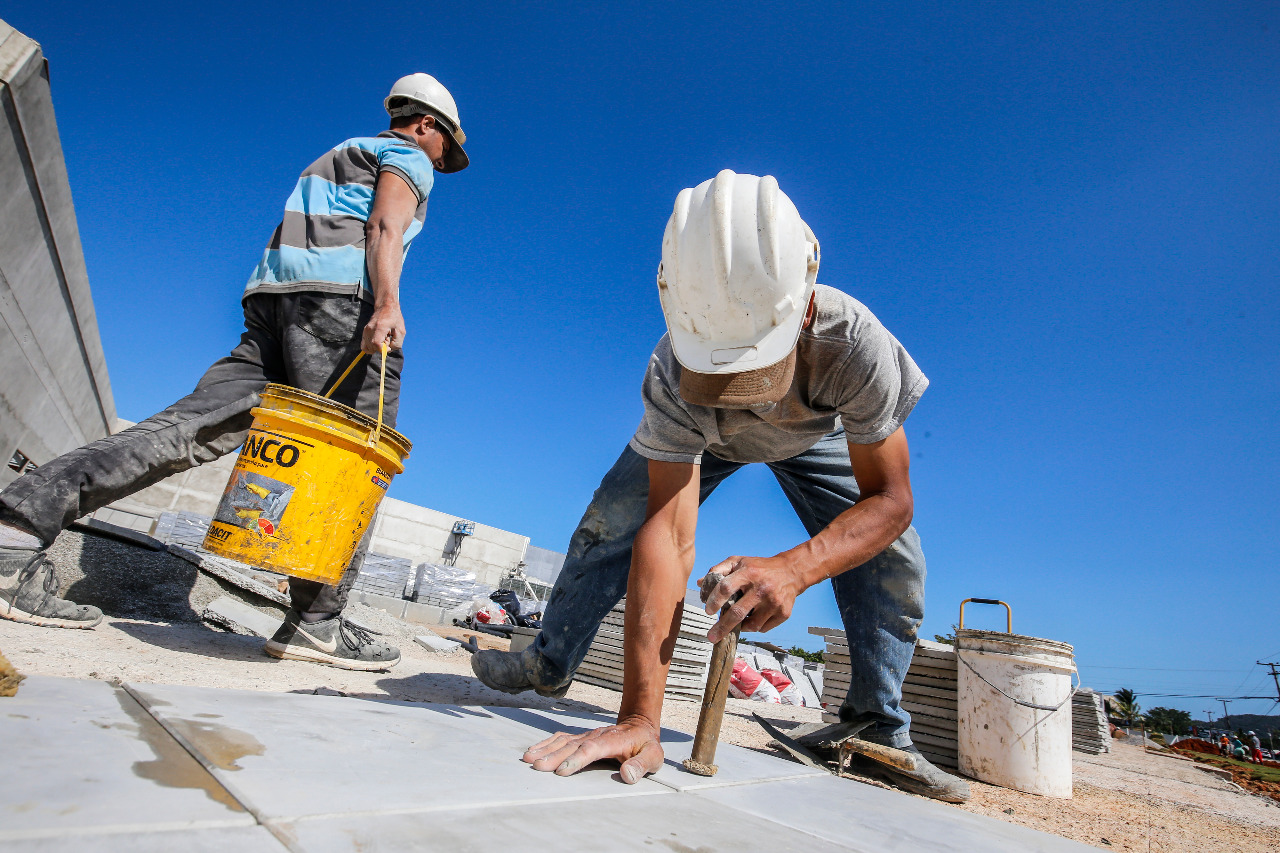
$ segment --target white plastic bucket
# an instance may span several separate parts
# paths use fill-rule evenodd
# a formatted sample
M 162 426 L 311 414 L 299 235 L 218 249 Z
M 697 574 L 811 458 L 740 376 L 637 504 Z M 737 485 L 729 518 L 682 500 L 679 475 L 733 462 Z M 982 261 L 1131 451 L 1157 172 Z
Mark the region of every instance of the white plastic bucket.
M 1071 715 L 1072 677 L 1075 671 L 1072 645 L 1018 634 L 962 629 L 955 631 L 958 660 L 958 761 L 960 772 L 981 781 L 1037 795 L 1061 798 L 1072 798 Z

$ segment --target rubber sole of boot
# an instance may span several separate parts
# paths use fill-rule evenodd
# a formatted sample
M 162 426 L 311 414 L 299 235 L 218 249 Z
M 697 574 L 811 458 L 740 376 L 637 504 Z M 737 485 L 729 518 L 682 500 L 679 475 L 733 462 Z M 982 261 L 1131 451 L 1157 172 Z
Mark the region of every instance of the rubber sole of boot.
M 8 619 L 17 622 L 43 627 L 48 627 L 72 629 L 92 629 L 102 622 L 104 616 L 100 615 L 93 621 L 63 619 L 52 617 L 44 617 L 29 613 L 20 609 L 5 601 L 0 600 L 0 618 Z
M 264 646 L 264 650 L 267 655 L 283 660 L 296 660 L 317 663 L 347 670 L 375 672 L 389 670 L 401 661 L 400 657 L 387 661 L 362 661 L 328 655 L 320 651 L 303 647 L 279 644 L 269 640 Z

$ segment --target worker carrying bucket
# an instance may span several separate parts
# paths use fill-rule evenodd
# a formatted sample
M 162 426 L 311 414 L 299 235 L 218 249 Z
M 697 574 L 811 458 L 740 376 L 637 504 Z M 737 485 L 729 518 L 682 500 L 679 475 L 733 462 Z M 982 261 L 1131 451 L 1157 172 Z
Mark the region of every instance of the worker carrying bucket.
M 970 598 L 962 602 L 955 643 L 958 661 L 958 764 L 962 774 L 996 785 L 1033 794 L 1061 798 L 1072 797 L 1071 722 L 1072 675 L 1076 673 L 1072 645 L 1055 641 L 1013 634 L 1011 608 L 1006 602 L 992 599 Z M 997 605 L 1006 608 L 1006 633 L 964 628 L 966 603 Z
M 212 553 L 306 580 L 329 584 L 339 583 L 394 476 L 402 471 L 411 445 L 405 436 L 383 425 L 384 394 L 380 395 L 377 420 L 322 396 L 278 384 L 267 385 L 260 406 L 251 411 L 255 418 L 203 544 Z M 386 347 L 384 343 L 380 384 L 385 386 Z M 267 652 L 276 656 L 286 650 L 269 642 Z
M 369 542 L 369 519 L 410 447 L 395 430 L 406 327 L 398 302 L 402 266 L 411 243 L 422 230 L 436 173 L 455 173 L 469 165 L 457 105 L 451 93 L 433 77 L 418 72 L 397 80 L 381 103 L 391 119 L 387 131 L 338 143 L 303 171 L 241 297 L 245 326 L 239 346 L 208 369 L 191 394 L 135 426 L 40 464 L 0 492 L 0 617 L 49 627 L 92 628 L 102 620 L 102 611 L 58 598 L 59 584 L 45 550 L 72 521 L 171 476 L 244 447 L 210 533 L 209 546 L 245 561 L 291 573 L 289 614 L 264 649 L 271 655 L 360 670 L 385 670 L 400 661 L 399 651 L 340 617 Z M 361 351 L 373 357 L 344 372 Z

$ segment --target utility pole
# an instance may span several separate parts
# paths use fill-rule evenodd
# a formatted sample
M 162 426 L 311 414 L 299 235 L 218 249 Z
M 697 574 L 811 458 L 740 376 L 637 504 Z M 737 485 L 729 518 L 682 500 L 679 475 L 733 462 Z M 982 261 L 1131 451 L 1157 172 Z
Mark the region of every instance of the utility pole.
M 1230 720 L 1227 705 L 1230 700 L 1224 699 L 1217 699 L 1222 703 L 1224 712 L 1224 720 L 1227 731 L 1230 731 Z
M 1276 685 L 1277 697 L 1277 702 L 1280 702 L 1280 672 L 1276 667 L 1280 667 L 1280 663 L 1274 662 L 1265 662 L 1257 661 L 1258 665 L 1269 667 L 1271 674 Z

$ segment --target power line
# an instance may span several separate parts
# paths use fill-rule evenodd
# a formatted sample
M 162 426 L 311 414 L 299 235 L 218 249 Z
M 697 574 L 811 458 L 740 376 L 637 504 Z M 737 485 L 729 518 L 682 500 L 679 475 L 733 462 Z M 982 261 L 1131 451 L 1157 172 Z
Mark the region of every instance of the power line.
M 1224 674 L 1228 674 L 1238 672 L 1246 672 L 1251 673 L 1255 672 L 1251 668 L 1247 670 L 1225 670 L 1220 668 L 1202 669 L 1165 668 L 1145 667 L 1109 666 L 1090 664 L 1083 664 L 1081 668 L 1094 669 L 1106 669 L 1127 670 L 1150 671 L 1179 672 L 1211 672 Z

